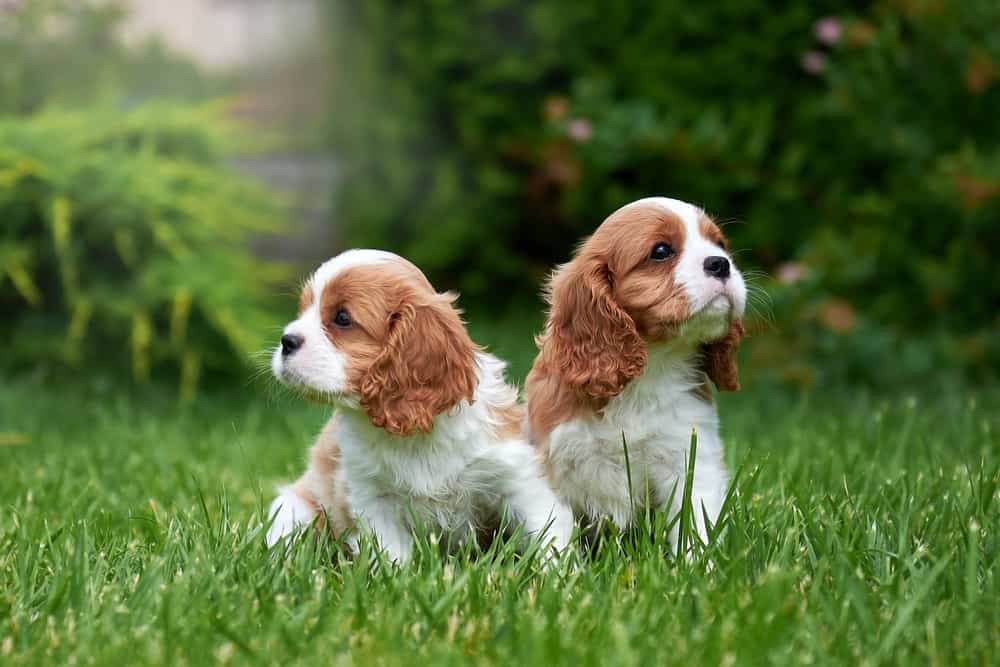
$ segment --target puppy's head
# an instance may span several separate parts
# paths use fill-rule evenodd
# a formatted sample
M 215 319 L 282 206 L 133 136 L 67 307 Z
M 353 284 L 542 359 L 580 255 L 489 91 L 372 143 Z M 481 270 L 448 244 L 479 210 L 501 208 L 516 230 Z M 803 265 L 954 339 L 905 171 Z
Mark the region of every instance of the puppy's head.
M 466 400 L 471 402 L 477 381 L 474 346 L 453 304 L 454 295 L 436 293 L 421 271 L 407 260 L 391 253 L 372 250 L 349 250 L 324 263 L 306 282 L 301 293 L 298 319 L 287 325 L 271 360 L 276 378 L 316 399 L 366 411 L 371 423 L 399 436 L 418 430 L 430 432 L 435 416 Z
M 658 197 L 639 200 L 614 212 L 578 250 L 573 260 L 557 269 L 549 285 L 550 315 L 545 337 L 550 361 L 564 381 L 592 399 L 607 399 L 620 393 L 628 382 L 643 373 L 649 345 L 674 340 L 701 347 L 701 366 L 720 390 L 739 389 L 735 353 L 743 330 L 741 322 L 746 300 L 745 282 L 729 255 L 728 244 L 720 229 L 701 209 L 681 201 Z

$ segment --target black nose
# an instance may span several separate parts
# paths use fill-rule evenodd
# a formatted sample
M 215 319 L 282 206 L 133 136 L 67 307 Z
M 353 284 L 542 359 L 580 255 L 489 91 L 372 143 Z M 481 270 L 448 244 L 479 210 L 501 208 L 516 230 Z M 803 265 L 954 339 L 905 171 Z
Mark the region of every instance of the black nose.
M 726 280 L 730 275 L 730 263 L 727 258 L 719 256 L 712 256 L 705 259 L 703 265 L 705 271 L 707 275 L 717 278 L 721 280 Z
M 302 336 L 294 334 L 285 334 L 280 338 L 282 353 L 285 356 L 290 355 L 302 346 L 304 339 Z

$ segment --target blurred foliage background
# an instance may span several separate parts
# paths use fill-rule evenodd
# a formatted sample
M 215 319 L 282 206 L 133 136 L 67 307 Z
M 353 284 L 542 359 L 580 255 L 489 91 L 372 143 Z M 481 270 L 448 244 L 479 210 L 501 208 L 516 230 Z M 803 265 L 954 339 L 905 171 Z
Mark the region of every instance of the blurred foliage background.
M 225 157 L 257 149 L 268 141 L 240 126 L 224 103 L 207 101 L 232 87 L 153 42 L 132 50 L 121 45 L 115 32 L 126 15 L 123 5 L 36 0 L 8 3 L 0 9 L 0 313 L 0 334 L 5 342 L 4 366 L 14 371 L 33 368 L 75 371 L 97 367 L 113 372 L 127 371 L 140 383 L 155 376 L 177 384 L 182 399 L 191 400 L 202 375 L 246 375 L 252 353 L 262 349 L 276 320 L 275 286 L 292 281 L 290 268 L 251 253 L 252 239 L 283 231 L 281 198 L 259 183 L 236 173 Z
M 621 3 L 465 1 L 414 3 L 368 0 L 343 6 L 334 16 L 339 71 L 333 135 L 348 169 L 341 197 L 343 219 L 356 243 L 396 246 L 435 276 L 471 297 L 492 300 L 534 294 L 546 271 L 616 207 L 657 192 L 699 203 L 721 220 L 742 223 L 726 227 L 743 267 L 762 269 L 770 278 L 757 283 L 772 297 L 773 309 L 759 307 L 751 364 L 804 386 L 830 379 L 888 384 L 938 376 L 944 367 L 983 377 L 997 369 L 1000 291 L 993 260 L 1000 240 L 1000 4 L 990 0 L 896 0 L 854 3 L 723 0 L 694 6 L 681 0 Z
M 0 330 L 12 365 L 57 360 L 75 366 L 86 360 L 129 359 L 136 378 L 148 380 L 154 363 L 163 362 L 179 370 L 183 395 L 190 398 L 203 365 L 221 371 L 265 343 L 259 335 L 273 320 L 261 287 L 284 276 L 278 267 L 238 247 L 255 232 L 276 231 L 277 202 L 257 185 L 241 180 L 217 164 L 223 126 L 211 110 L 147 108 L 124 113 L 72 112 L 34 115 L 28 120 L 0 121 L 0 214 L 5 222 L 0 248 L 0 267 L 14 289 L 0 292 L 0 308 L 18 315 L 4 318 Z
M 286 36 L 290 55 L 261 76 L 201 67 L 161 42 L 125 45 L 117 35 L 140 3 L 3 0 L 0 14 L 0 335 L 13 339 L 4 367 L 125 367 L 137 378 L 164 376 L 191 395 L 195 382 L 234 368 L 246 374 L 249 358 L 292 314 L 296 280 L 321 259 L 349 246 L 376 246 L 401 252 L 423 267 L 437 287 L 459 289 L 476 336 L 516 359 L 518 373 L 531 361 L 531 336 L 541 323 L 538 289 L 547 272 L 614 209 L 638 197 L 661 193 L 701 204 L 721 221 L 758 291 L 743 366 L 758 379 L 809 388 L 828 383 L 859 383 L 884 387 L 994 378 L 1000 368 L 1000 284 L 991 261 L 1000 244 L 1000 4 L 992 0 L 879 0 L 872 2 L 766 2 L 762 0 L 592 2 L 479 0 L 313 2 L 321 46 L 305 54 L 297 37 Z M 321 189 L 329 205 L 318 222 L 304 223 L 273 173 L 240 174 L 239 154 L 329 154 L 339 170 Z M 308 251 L 287 254 L 290 238 Z M 306 100 L 288 112 L 279 102 Z

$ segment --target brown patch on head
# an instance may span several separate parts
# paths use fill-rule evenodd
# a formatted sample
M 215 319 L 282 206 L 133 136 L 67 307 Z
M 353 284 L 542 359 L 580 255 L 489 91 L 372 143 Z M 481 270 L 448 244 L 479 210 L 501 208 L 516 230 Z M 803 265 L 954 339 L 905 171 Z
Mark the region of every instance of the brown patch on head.
M 394 434 L 407 435 L 416 430 L 428 432 L 432 429 L 434 417 L 450 409 L 463 400 L 471 401 L 477 381 L 475 355 L 478 349 L 469 338 L 450 294 L 437 294 L 420 271 L 410 263 L 400 260 L 345 269 L 324 286 L 321 297 L 320 312 L 327 337 L 333 346 L 348 358 L 348 390 L 358 396 L 372 423 Z M 336 322 L 339 311 L 345 311 L 350 321 L 349 326 L 339 326 Z
M 312 305 L 314 299 L 312 286 L 310 282 L 306 282 L 303 286 L 300 292 L 298 311 L 298 316 L 301 317 L 304 312 Z
M 556 425 L 587 409 L 598 410 L 611 398 L 621 393 L 627 384 L 642 373 L 646 360 L 646 342 L 668 338 L 678 324 L 689 316 L 689 306 L 684 291 L 674 279 L 674 272 L 686 240 L 684 222 L 670 211 L 651 204 L 637 204 L 617 210 L 582 244 L 573 260 L 555 271 L 547 288 L 551 312 L 544 332 L 538 341 L 540 351 L 527 381 L 528 411 L 533 438 L 544 437 Z M 657 260 L 652 257 L 654 249 L 664 243 L 669 250 Z
M 707 216 L 702 214 L 699 219 L 699 233 L 706 239 L 720 247 L 728 253 L 729 251 L 729 244 L 728 240 L 722 232 L 718 225 Z
M 673 328 L 690 315 L 686 295 L 674 278 L 674 271 L 684 248 L 686 232 L 683 221 L 673 213 L 652 205 L 635 205 L 619 211 L 604 222 L 614 234 L 610 240 L 611 249 L 604 255 L 611 258 L 609 265 L 615 280 L 615 297 L 635 323 L 637 330 L 645 341 L 659 340 L 672 334 Z M 650 256 L 654 247 L 660 242 L 666 242 L 673 252 L 673 256 L 662 262 L 653 261 Z M 620 249 L 628 247 L 627 253 Z

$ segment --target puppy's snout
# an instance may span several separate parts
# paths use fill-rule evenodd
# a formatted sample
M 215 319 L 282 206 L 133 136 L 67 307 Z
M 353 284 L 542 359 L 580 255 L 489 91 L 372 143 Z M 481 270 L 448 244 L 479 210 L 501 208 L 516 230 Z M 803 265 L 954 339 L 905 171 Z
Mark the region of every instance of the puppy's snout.
M 282 354 L 284 356 L 290 355 L 300 348 L 304 342 L 304 337 L 296 334 L 284 334 L 280 339 Z
M 717 278 L 724 281 L 730 277 L 730 263 L 727 258 L 719 256 L 710 256 L 705 259 L 703 265 L 705 273 L 709 276 Z

